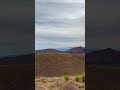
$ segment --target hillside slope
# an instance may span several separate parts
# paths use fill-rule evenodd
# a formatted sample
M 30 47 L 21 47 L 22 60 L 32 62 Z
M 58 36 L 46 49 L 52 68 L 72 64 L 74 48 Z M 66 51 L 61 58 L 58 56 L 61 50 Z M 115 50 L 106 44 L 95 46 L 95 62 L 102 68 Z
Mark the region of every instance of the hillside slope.
M 60 53 L 36 53 L 35 58 L 35 75 L 38 76 L 60 76 L 68 74 L 69 75 L 74 75 L 78 74 L 83 73 L 85 69 L 85 65 L 84 54 L 76 54 Z

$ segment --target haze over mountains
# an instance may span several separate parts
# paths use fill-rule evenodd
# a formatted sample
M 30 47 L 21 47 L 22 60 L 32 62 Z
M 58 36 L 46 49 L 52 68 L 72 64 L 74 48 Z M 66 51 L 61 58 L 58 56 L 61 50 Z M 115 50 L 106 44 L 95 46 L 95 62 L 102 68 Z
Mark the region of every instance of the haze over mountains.
M 64 52 L 74 47 L 64 47 L 62 48 L 54 48 L 56 49 Z

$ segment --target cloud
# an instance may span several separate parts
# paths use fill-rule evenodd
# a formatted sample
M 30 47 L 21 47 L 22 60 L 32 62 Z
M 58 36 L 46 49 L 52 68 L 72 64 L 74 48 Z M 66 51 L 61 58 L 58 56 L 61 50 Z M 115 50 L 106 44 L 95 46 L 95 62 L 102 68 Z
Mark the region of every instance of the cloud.
M 35 5 L 36 3 L 35 12 L 35 47 L 38 48 L 46 48 L 59 47 L 63 47 L 64 44 L 64 47 L 71 46 L 77 46 L 81 45 L 84 46 L 85 34 L 85 1 L 83 0 L 36 0 Z

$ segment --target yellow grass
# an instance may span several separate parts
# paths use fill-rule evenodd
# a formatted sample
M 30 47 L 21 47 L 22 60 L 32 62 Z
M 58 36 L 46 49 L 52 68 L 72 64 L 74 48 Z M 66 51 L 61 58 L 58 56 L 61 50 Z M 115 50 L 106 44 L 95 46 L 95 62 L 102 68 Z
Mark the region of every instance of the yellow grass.
M 36 85 L 35 89 L 38 90 L 70 90 L 66 88 L 76 88 L 73 90 L 79 90 L 83 89 L 84 90 L 85 86 L 85 83 L 83 82 L 76 82 L 75 80 L 75 76 L 68 76 L 71 78 L 67 81 L 64 80 L 64 76 L 60 76 L 62 77 L 39 77 L 38 79 L 38 76 L 35 80 L 35 87 Z

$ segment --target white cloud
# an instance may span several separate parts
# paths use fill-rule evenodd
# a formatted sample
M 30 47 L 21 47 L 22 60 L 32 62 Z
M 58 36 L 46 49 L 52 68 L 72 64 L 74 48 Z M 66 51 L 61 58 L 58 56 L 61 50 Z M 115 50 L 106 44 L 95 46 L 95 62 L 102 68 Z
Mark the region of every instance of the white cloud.
M 44 3 L 42 2 L 47 3 L 51 2 L 58 3 L 83 3 L 84 5 L 85 1 L 86 0 L 36 0 L 36 4 L 38 2 L 42 3 L 40 2 Z
M 85 34 L 85 1 L 83 0 L 36 0 L 35 17 L 35 44 L 36 48 L 51 48 L 55 46 L 56 47 L 61 47 L 76 46 L 80 46 L 78 45 L 84 46 Z

